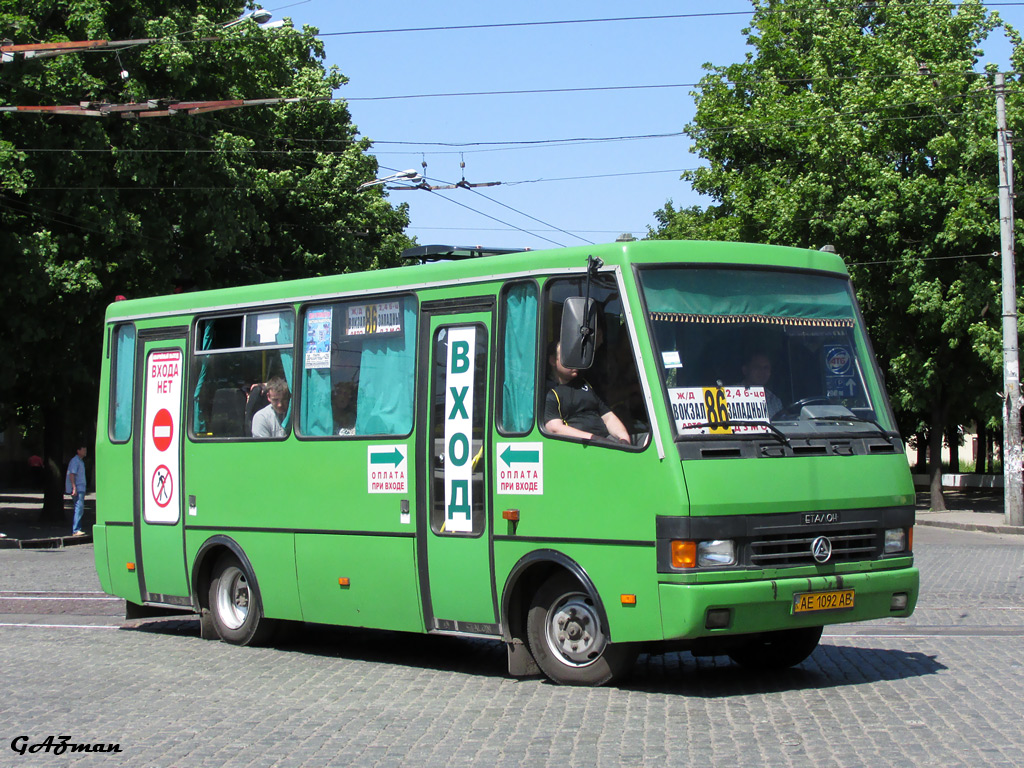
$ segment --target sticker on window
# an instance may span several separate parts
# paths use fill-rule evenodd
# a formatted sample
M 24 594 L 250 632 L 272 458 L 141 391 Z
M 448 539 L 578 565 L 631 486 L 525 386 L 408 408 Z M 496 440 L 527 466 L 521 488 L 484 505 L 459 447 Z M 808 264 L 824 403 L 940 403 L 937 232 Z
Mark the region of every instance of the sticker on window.
M 348 306 L 347 313 L 346 336 L 380 336 L 397 334 L 402 332 L 402 323 L 401 302 L 397 301 Z
M 764 387 L 737 387 L 704 387 L 672 388 L 668 390 L 673 416 L 678 434 L 689 435 L 763 433 L 769 429 L 753 424 L 736 424 L 732 422 L 770 422 L 765 391 Z
M 306 319 L 306 340 L 304 360 L 304 367 L 308 370 L 330 368 L 330 351 L 332 327 L 332 312 L 330 308 L 308 311 Z

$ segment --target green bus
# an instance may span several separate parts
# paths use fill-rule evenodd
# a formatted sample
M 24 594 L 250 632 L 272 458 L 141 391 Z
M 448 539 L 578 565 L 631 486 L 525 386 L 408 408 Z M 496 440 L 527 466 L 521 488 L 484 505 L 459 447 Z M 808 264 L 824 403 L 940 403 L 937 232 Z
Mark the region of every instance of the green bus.
M 920 582 L 913 560 L 914 491 L 904 450 L 844 264 L 834 253 L 736 243 L 647 241 L 525 252 L 432 246 L 413 248 L 414 264 L 400 268 L 117 302 L 106 313 L 97 446 L 96 566 L 104 591 L 126 599 L 129 618 L 179 611 L 199 613 L 202 635 L 241 645 L 265 642 L 283 621 L 489 638 L 506 643 L 510 675 L 546 675 L 557 683 L 599 685 L 628 672 L 638 651 L 688 650 L 696 655 L 725 654 L 744 666 L 776 668 L 797 664 L 814 652 L 824 625 L 912 614 Z

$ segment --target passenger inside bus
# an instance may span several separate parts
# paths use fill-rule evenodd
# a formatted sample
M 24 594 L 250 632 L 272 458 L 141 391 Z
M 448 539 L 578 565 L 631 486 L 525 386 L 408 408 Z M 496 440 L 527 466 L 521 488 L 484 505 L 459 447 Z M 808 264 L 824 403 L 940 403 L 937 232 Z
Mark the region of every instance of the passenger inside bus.
M 332 387 L 332 405 L 334 420 L 334 434 L 344 436 L 351 436 L 356 434 L 356 395 L 357 383 L 348 381 L 339 381 Z
M 549 344 L 548 357 L 550 378 L 547 391 L 543 418 L 545 429 L 552 434 L 589 440 L 595 439 L 607 442 L 631 444 L 631 438 L 625 427 L 609 406 L 601 399 L 587 380 L 575 369 L 566 368 L 560 360 L 560 344 L 556 341 Z
M 769 418 L 773 418 L 783 407 L 781 400 L 771 391 L 767 387 L 772 371 L 771 362 L 767 354 L 759 351 L 755 351 L 747 355 L 741 368 L 742 374 L 742 386 L 747 387 L 760 387 L 764 389 Z
M 269 405 L 257 412 L 253 418 L 252 425 L 252 434 L 254 438 L 282 438 L 287 436 L 287 420 L 291 395 L 289 387 L 283 378 L 276 377 L 267 382 L 267 397 L 269 401 Z

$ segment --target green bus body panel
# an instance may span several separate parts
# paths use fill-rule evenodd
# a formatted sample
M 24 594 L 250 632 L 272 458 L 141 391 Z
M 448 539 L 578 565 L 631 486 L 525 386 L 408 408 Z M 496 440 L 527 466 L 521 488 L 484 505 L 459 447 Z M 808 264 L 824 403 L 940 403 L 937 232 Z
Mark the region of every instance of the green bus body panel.
M 303 620 L 312 622 L 419 632 L 424 631 L 415 570 L 415 542 L 414 538 L 359 536 L 327 536 L 320 534 L 297 534 L 295 538 L 296 561 L 298 565 L 298 584 Z M 347 587 L 339 583 L 340 579 L 349 579 Z
M 258 532 L 241 530 L 227 530 L 222 533 L 238 543 L 251 565 L 256 578 L 265 614 L 273 618 L 301 621 L 296 573 L 295 550 L 295 536 L 291 533 Z M 186 528 L 186 546 L 189 563 L 193 563 L 200 548 L 211 536 L 210 532 Z
M 109 594 L 113 593 L 108 560 L 106 531 L 107 526 L 103 524 L 98 524 L 93 527 L 94 562 L 101 590 Z
M 919 573 L 915 567 L 898 570 L 852 574 L 841 577 L 830 576 L 765 580 L 743 583 L 691 585 L 660 584 L 664 639 L 691 639 L 710 636 L 769 631 L 787 628 L 909 616 L 916 605 L 919 588 Z M 820 591 L 839 588 L 855 589 L 855 607 L 845 611 L 820 611 L 798 615 L 793 614 L 793 595 L 799 592 Z M 706 611 L 712 608 L 732 608 L 732 622 L 727 629 L 708 631 L 704 626 Z M 891 595 L 898 592 L 907 592 L 909 599 L 906 611 L 894 612 L 890 610 Z
M 104 534 L 109 576 L 112 589 L 111 593 L 136 603 L 141 603 L 142 599 L 137 572 L 128 570 L 128 563 L 136 563 L 134 532 L 134 528 L 130 526 L 102 526 L 98 524 L 93 529 L 101 528 Z
M 905 455 L 896 455 L 790 457 L 780 460 L 769 458 L 686 461 L 683 465 L 690 502 L 690 511 L 693 516 L 759 514 L 912 505 L 916 499 Z
M 185 597 L 189 596 L 189 584 L 185 566 L 185 558 L 183 537 L 181 525 L 166 525 L 148 524 L 143 522 L 143 533 L 142 558 L 146 588 L 148 593 Z
M 389 292 L 402 287 L 448 283 L 444 290 L 450 291 L 455 284 L 492 279 L 496 275 L 537 272 L 564 273 L 567 268 L 583 268 L 589 255 L 601 258 L 607 266 L 637 263 L 691 263 L 775 266 L 798 269 L 812 269 L 847 275 L 845 263 L 835 254 L 795 248 L 721 242 L 640 241 L 631 243 L 617 243 L 508 254 L 504 256 L 427 264 L 341 275 L 228 288 L 117 302 L 108 306 L 106 317 L 108 323 L 120 318 L 161 315 L 190 315 L 198 309 L 220 306 L 242 307 L 256 304 L 287 303 L 331 296 L 347 291 L 363 293 Z

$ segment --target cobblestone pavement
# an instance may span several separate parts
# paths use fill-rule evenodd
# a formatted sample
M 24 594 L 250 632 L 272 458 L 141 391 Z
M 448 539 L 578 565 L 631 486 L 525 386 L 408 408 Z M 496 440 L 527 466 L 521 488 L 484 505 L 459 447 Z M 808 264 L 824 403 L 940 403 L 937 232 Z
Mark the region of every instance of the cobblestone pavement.
M 915 546 L 923 580 L 922 597 L 914 617 L 829 628 L 817 653 L 794 671 L 751 676 L 722 657 L 695 659 L 688 654 L 642 656 L 632 678 L 621 686 L 596 689 L 564 689 L 537 679 L 518 681 L 506 677 L 503 647 L 493 642 L 307 626 L 269 648 L 241 648 L 199 639 L 196 620 L 177 619 L 138 623 L 120 630 L 119 604 L 80 598 L 99 598 L 90 545 L 48 551 L 0 550 L 0 766 L 390 766 L 774 766 L 1020 766 L 1024 760 L 1024 733 L 1019 712 L 1024 695 L 1024 537 L 918 527 Z M 10 745 L 23 735 L 22 747 L 65 735 L 74 744 L 120 746 L 117 754 L 18 754 Z

